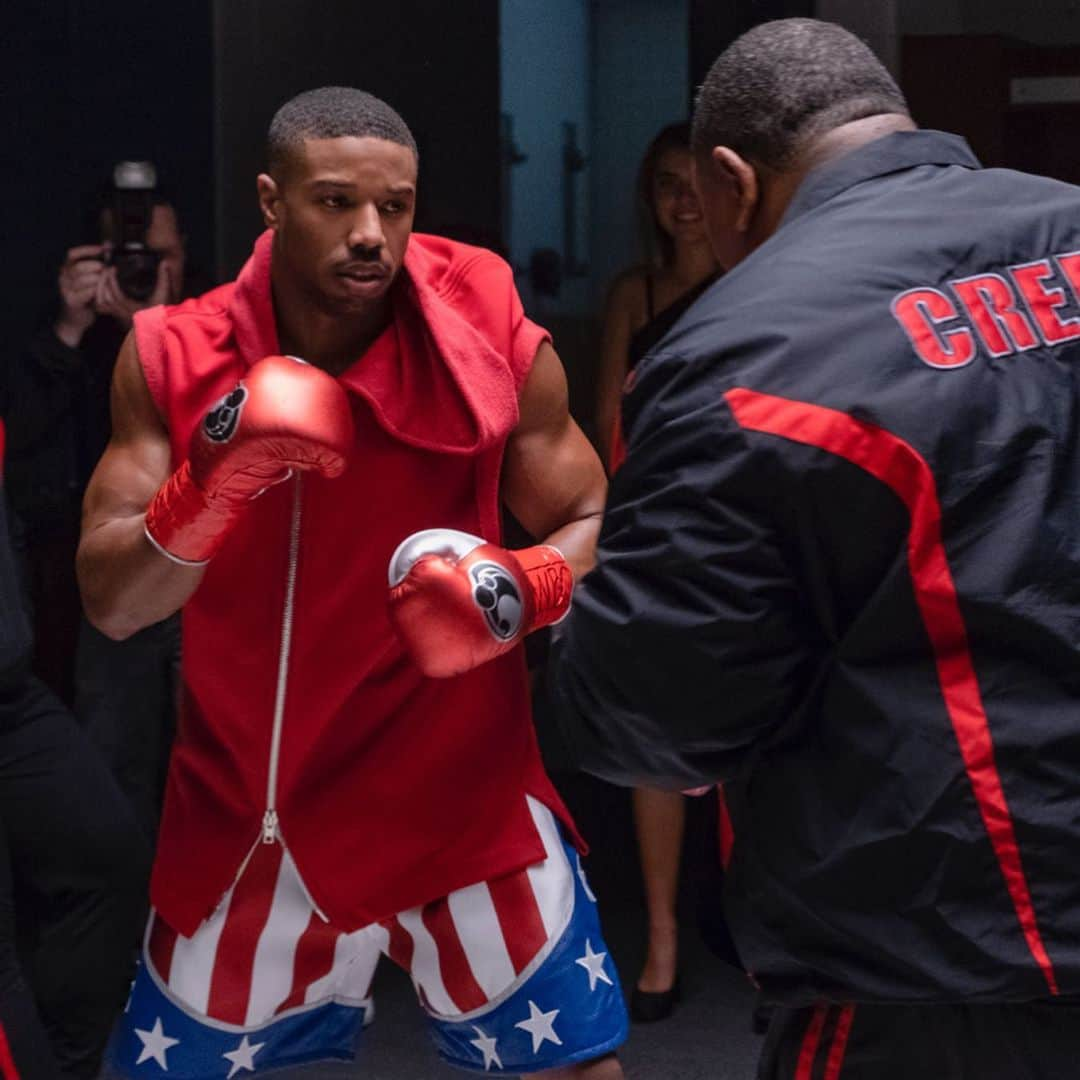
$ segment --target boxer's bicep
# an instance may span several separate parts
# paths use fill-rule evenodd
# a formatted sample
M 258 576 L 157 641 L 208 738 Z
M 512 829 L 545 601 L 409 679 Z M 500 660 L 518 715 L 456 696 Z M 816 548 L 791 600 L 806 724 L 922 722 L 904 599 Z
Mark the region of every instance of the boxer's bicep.
M 520 420 L 507 445 L 502 476 L 502 497 L 510 511 L 532 536 L 559 546 L 577 574 L 585 571 L 592 564 L 595 539 L 606 493 L 606 481 L 599 457 L 569 413 L 567 385 L 561 362 L 549 342 L 542 343 L 520 396 Z
M 170 441 L 145 380 L 133 336 L 128 337 L 117 360 L 112 389 L 112 438 L 92 477 L 83 505 L 83 525 L 76 566 L 85 614 L 94 627 L 118 641 L 178 610 L 200 583 L 204 567 L 181 565 L 159 552 L 146 537 L 144 522 L 145 509 L 171 473 Z
M 115 367 L 111 395 L 112 437 L 90 480 L 83 504 L 83 536 L 111 520 L 141 515 L 171 470 L 171 454 L 168 435 L 148 389 L 132 333 L 124 342 Z

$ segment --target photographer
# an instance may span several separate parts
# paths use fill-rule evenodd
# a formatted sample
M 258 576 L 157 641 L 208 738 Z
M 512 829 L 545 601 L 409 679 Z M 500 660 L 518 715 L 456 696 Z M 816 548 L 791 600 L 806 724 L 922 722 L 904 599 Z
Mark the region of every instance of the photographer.
M 158 624 L 125 643 L 110 642 L 84 622 L 74 574 L 74 557 L 79 535 L 82 496 L 89 478 L 110 436 L 109 389 L 117 352 L 136 312 L 156 304 L 177 302 L 183 294 L 185 257 L 176 211 L 157 186 L 152 164 L 122 161 L 93 211 L 97 241 L 70 248 L 58 273 L 58 302 L 54 316 L 6 366 L 2 404 L 9 437 L 8 492 L 26 538 L 25 570 L 34 619 L 35 671 L 67 704 L 73 704 L 81 722 L 104 753 L 148 833 L 155 830 L 161 771 L 172 729 L 172 670 L 178 660 L 179 632 L 174 622 Z

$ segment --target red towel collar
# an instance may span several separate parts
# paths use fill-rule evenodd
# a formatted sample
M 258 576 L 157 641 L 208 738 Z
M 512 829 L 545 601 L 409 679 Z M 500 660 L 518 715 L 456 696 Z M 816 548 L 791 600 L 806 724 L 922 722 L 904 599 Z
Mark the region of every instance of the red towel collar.
M 402 278 L 395 284 L 394 321 L 385 333 L 338 378 L 346 388 L 366 399 L 380 425 L 391 435 L 410 445 L 445 453 L 474 454 L 493 447 L 508 435 L 518 421 L 517 394 L 509 360 L 471 325 L 463 294 L 454 289 L 463 276 L 453 259 L 445 259 L 446 241 L 437 241 L 442 258 L 432 252 L 424 234 L 413 234 L 407 248 Z M 271 295 L 270 272 L 273 233 L 268 230 L 258 238 L 252 255 L 239 274 L 230 309 L 238 349 L 247 365 L 280 351 Z

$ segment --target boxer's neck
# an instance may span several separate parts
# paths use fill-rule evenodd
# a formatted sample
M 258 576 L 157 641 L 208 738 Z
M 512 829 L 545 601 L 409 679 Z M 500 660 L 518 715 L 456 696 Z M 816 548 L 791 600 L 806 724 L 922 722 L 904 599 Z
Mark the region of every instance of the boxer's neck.
M 323 310 L 293 288 L 284 287 L 272 279 L 273 302 L 279 346 L 283 353 L 299 357 L 333 375 L 338 375 L 354 363 L 382 333 L 392 318 L 392 303 L 389 293 L 368 311 L 344 315 Z

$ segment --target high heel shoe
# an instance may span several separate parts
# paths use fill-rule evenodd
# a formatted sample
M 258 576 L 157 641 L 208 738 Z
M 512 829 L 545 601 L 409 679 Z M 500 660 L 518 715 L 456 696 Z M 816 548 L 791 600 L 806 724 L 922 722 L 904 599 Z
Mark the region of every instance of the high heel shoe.
M 677 975 L 672 987 L 664 991 L 645 991 L 635 986 L 631 995 L 629 1012 L 635 1022 L 644 1023 L 656 1022 L 667 1018 L 673 1012 L 675 1005 L 681 1001 L 681 980 Z

